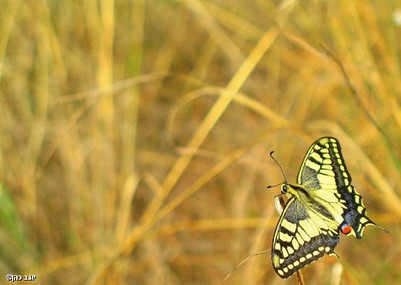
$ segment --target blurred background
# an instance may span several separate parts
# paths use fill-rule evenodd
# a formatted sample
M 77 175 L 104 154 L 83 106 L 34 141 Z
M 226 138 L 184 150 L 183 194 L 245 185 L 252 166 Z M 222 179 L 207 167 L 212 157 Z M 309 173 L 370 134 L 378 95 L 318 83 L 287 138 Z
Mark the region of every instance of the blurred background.
M 273 149 L 289 181 L 294 183 L 303 157 L 311 143 L 321 136 L 329 135 L 339 138 L 354 185 L 362 196 L 370 218 L 388 230 L 388 234 L 378 228 L 367 227 L 361 240 L 343 236 L 335 251 L 342 259 L 326 256 L 303 270 L 306 284 L 401 284 L 401 154 L 401 1 L 242 1 L 154 0 L 116 1 L 16 1 L 1 1 L 0 24 L 0 279 L 4 285 L 6 274 L 37 275 L 35 284 L 222 284 L 225 277 L 232 273 L 226 284 L 296 284 L 296 279 L 281 280 L 272 269 L 269 249 L 279 215 L 274 208 L 273 198 L 281 189 L 265 187 L 284 181 L 281 172 L 269 155 Z M 261 251 L 268 252 L 253 257 L 232 272 L 248 256 Z M 343 71 L 330 54 L 343 64 Z

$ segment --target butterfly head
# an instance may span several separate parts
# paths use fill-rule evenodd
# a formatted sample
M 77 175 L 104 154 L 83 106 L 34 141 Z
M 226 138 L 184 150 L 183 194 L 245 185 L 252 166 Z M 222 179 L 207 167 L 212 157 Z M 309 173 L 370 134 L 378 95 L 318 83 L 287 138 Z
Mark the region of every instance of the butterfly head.
M 281 192 L 282 194 L 286 194 L 288 191 L 289 186 L 288 185 L 286 182 L 284 182 L 281 187 Z

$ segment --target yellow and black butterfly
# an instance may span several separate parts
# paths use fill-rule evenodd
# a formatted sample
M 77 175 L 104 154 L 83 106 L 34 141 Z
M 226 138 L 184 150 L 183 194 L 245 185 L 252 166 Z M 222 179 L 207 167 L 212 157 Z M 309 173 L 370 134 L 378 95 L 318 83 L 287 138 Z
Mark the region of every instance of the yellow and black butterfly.
M 351 184 L 351 177 L 346 167 L 338 140 L 332 137 L 322 137 L 312 144 L 305 156 L 297 177 L 297 184 L 289 184 L 285 181 L 281 187 L 282 194 L 287 194 L 289 199 L 285 206 L 275 230 L 272 245 L 272 260 L 273 268 L 281 278 L 287 278 L 297 271 L 320 258 L 325 254 L 335 255 L 334 250 L 339 241 L 339 232 L 347 235 L 351 234 L 360 240 L 364 229 L 368 225 L 376 225 L 367 215 L 362 198 Z

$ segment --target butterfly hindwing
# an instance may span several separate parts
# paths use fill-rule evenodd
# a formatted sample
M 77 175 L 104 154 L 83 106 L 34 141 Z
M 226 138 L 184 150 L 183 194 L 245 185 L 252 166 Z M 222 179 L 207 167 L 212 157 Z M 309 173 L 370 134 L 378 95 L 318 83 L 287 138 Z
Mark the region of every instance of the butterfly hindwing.
M 362 202 L 362 198 L 351 184 L 351 177 L 347 170 L 341 151 L 341 147 L 337 139 L 330 137 L 323 137 L 312 144 L 305 156 L 297 177 L 297 185 L 287 184 L 282 185 L 282 193 L 286 193 L 289 199 L 282 213 L 274 234 L 272 249 L 272 259 L 273 267 L 280 277 L 287 278 L 300 269 L 327 254 L 335 254 L 334 249 L 339 241 L 339 232 L 355 235 L 357 238 L 361 238 L 364 228 L 370 224 L 375 224 L 366 216 L 366 210 Z
M 362 198 L 351 184 L 352 179 L 347 169 L 338 140 L 332 137 L 325 137 L 316 141 L 310 148 L 303 161 L 297 179 L 297 183 L 309 191 L 316 201 L 321 203 L 325 207 L 332 212 L 334 217 L 337 221 L 344 229 L 343 234 L 352 234 L 360 239 L 365 227 L 370 224 L 375 224 L 366 216 L 366 210 L 363 204 Z

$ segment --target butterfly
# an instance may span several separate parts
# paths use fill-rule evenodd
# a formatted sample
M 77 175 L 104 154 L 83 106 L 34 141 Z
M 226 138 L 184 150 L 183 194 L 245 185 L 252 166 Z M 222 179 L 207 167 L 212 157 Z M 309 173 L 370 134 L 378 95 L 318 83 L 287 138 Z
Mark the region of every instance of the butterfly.
M 310 147 L 304 158 L 297 177 L 297 184 L 290 184 L 285 181 L 281 187 L 281 193 L 287 195 L 288 200 L 277 224 L 273 238 L 271 256 L 273 267 L 277 274 L 282 278 L 288 278 L 297 271 L 327 254 L 336 256 L 334 249 L 339 241 L 339 234 L 352 235 L 360 239 L 366 226 L 371 225 L 377 226 L 367 215 L 361 196 L 351 184 L 352 179 L 347 169 L 341 150 L 340 142 L 335 137 L 322 137 L 313 143 Z

